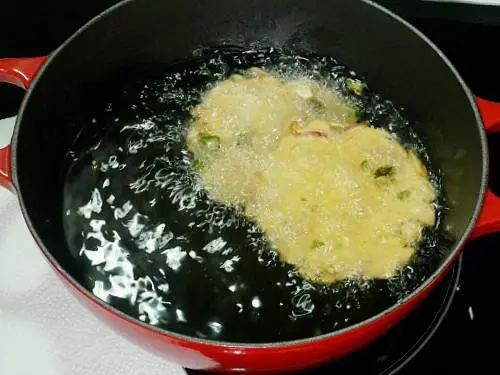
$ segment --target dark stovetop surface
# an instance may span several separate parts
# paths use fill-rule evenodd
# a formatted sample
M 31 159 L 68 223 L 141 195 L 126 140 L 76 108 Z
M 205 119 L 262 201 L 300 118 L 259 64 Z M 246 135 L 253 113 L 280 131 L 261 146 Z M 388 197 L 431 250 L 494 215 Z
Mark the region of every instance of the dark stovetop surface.
M 498 265 L 500 261 L 500 234 L 494 234 L 474 241 L 466 246 L 456 292 L 445 317 L 425 346 L 398 374 L 412 374 L 463 373 L 466 365 L 472 364 L 477 373 L 490 367 L 496 368 L 495 346 L 491 343 L 497 321 L 492 299 L 496 291 Z M 450 59 L 475 94 L 490 99 L 500 101 L 500 66 L 492 54 L 500 39 L 500 7 L 440 4 L 431 4 L 409 0 L 402 1 L 379 0 L 383 4 L 392 8 L 430 37 Z M 77 5 L 71 0 L 40 0 L 36 2 L 22 0 L 2 5 L 2 21 L 0 25 L 0 57 L 32 56 L 47 54 L 86 21 L 102 10 L 117 2 L 116 0 L 88 0 Z M 0 84 L 0 118 L 15 114 L 23 94 L 22 90 Z M 491 183 L 494 191 L 500 192 L 500 136 L 490 136 L 491 160 Z M 325 373 L 333 373 L 334 367 L 325 368 Z M 424 307 L 421 314 L 435 314 L 435 310 L 428 313 Z M 397 345 L 397 340 L 391 345 Z

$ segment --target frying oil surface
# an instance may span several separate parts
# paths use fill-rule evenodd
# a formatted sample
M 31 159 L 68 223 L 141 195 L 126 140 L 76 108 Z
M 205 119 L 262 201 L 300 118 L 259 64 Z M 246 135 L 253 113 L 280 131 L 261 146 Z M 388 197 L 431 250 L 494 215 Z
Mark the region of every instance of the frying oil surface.
M 172 65 L 141 68 L 104 94 L 104 105 L 98 103 L 85 120 L 85 127 L 68 156 L 69 169 L 64 192 L 64 228 L 71 253 L 81 264 L 81 280 L 96 296 L 142 321 L 180 333 L 203 338 L 237 342 L 267 342 L 297 339 L 327 333 L 363 320 L 385 309 L 410 292 L 436 268 L 446 250 L 438 239 L 441 208 L 438 200 L 436 227 L 428 229 L 420 247 L 410 264 L 389 280 L 366 281 L 350 279 L 330 285 L 313 284 L 300 277 L 294 268 L 282 261 L 259 226 L 242 215 L 241 211 L 211 199 L 193 171 L 193 158 L 187 148 L 186 139 L 191 110 L 200 103 L 201 95 L 220 81 L 253 66 L 272 69 L 284 75 L 300 73 L 311 79 L 321 80 L 345 95 L 352 104 L 361 109 L 358 116 L 397 135 L 404 144 L 415 148 L 431 173 L 431 180 L 439 189 L 439 180 L 430 167 L 424 149 L 408 123 L 392 105 L 367 89 L 362 93 L 350 84 L 356 75 L 329 57 L 287 55 L 276 50 L 250 51 L 230 49 L 201 51 L 191 59 Z

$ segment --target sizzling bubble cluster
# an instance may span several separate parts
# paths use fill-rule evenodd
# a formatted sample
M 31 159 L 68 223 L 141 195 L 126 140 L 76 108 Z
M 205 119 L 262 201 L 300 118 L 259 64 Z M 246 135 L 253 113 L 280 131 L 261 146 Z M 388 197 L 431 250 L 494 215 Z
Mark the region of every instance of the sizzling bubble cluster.
M 241 214 L 241 209 L 218 203 L 209 196 L 193 170 L 193 159 L 186 146 L 185 137 L 190 121 L 190 110 L 200 102 L 201 94 L 221 80 L 252 66 L 274 70 L 283 75 L 300 74 L 323 82 L 328 86 L 343 93 L 348 101 L 359 108 L 359 115 L 377 126 L 383 126 L 419 150 L 424 161 L 429 163 L 425 151 L 406 119 L 388 102 L 367 90 L 358 94 L 345 82 L 357 76 L 332 58 L 317 56 L 296 56 L 272 49 L 249 51 L 234 48 L 198 51 L 197 55 L 177 64 L 149 66 L 115 79 L 86 117 L 82 131 L 68 155 L 69 168 L 65 186 L 63 219 L 69 250 L 81 266 L 80 280 L 99 298 L 143 321 L 172 331 L 202 338 L 241 342 L 264 342 L 290 340 L 326 333 L 360 321 L 386 308 L 411 291 L 432 271 L 443 249 L 436 249 L 436 231 L 430 230 L 426 241 L 411 264 L 391 281 L 348 280 L 332 285 L 315 285 L 302 279 L 292 267 L 282 262 L 261 229 Z

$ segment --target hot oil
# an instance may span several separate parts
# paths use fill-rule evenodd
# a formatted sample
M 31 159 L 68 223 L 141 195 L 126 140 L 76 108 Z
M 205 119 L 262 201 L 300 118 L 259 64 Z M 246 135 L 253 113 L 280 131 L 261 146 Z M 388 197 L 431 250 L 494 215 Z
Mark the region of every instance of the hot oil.
M 271 342 L 304 338 L 326 333 L 357 323 L 384 310 L 412 291 L 435 270 L 449 250 L 439 226 L 445 200 L 441 194 L 436 203 L 437 220 L 435 228 L 429 228 L 412 261 L 390 280 L 348 280 L 332 285 L 316 285 L 301 278 L 291 266 L 282 262 L 263 232 L 236 208 L 223 205 L 210 198 L 193 170 L 193 159 L 186 148 L 185 137 L 190 118 L 189 110 L 200 102 L 202 93 L 230 75 L 257 66 L 284 76 L 300 75 L 319 80 L 342 93 L 349 102 L 357 107 L 360 119 L 385 128 L 397 136 L 408 147 L 414 148 L 424 162 L 438 191 L 442 191 L 438 174 L 432 167 L 422 144 L 401 112 L 367 87 L 360 93 L 353 92 L 346 83 L 346 78 L 357 78 L 355 73 L 331 58 L 307 55 L 298 56 L 271 49 L 246 51 L 236 47 L 198 51 L 191 59 L 173 64 L 142 67 L 114 82 L 82 121 L 83 129 L 68 156 L 69 169 L 64 194 L 64 227 L 70 251 L 81 263 L 81 278 L 95 295 L 134 317 L 151 324 L 176 332 L 196 337 L 236 342 Z

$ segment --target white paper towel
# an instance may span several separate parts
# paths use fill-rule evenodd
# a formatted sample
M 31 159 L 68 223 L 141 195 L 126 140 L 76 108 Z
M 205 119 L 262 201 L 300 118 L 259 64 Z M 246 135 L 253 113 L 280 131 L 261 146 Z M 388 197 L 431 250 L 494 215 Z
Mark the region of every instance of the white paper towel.
M 81 306 L 64 286 L 45 260 L 34 242 L 21 215 L 16 198 L 12 193 L 0 188 L 0 375 L 166 375 L 186 375 L 182 367 L 155 356 L 136 346 L 118 335 Z M 15 118 L 0 120 L 0 145 L 6 144 L 10 138 Z

